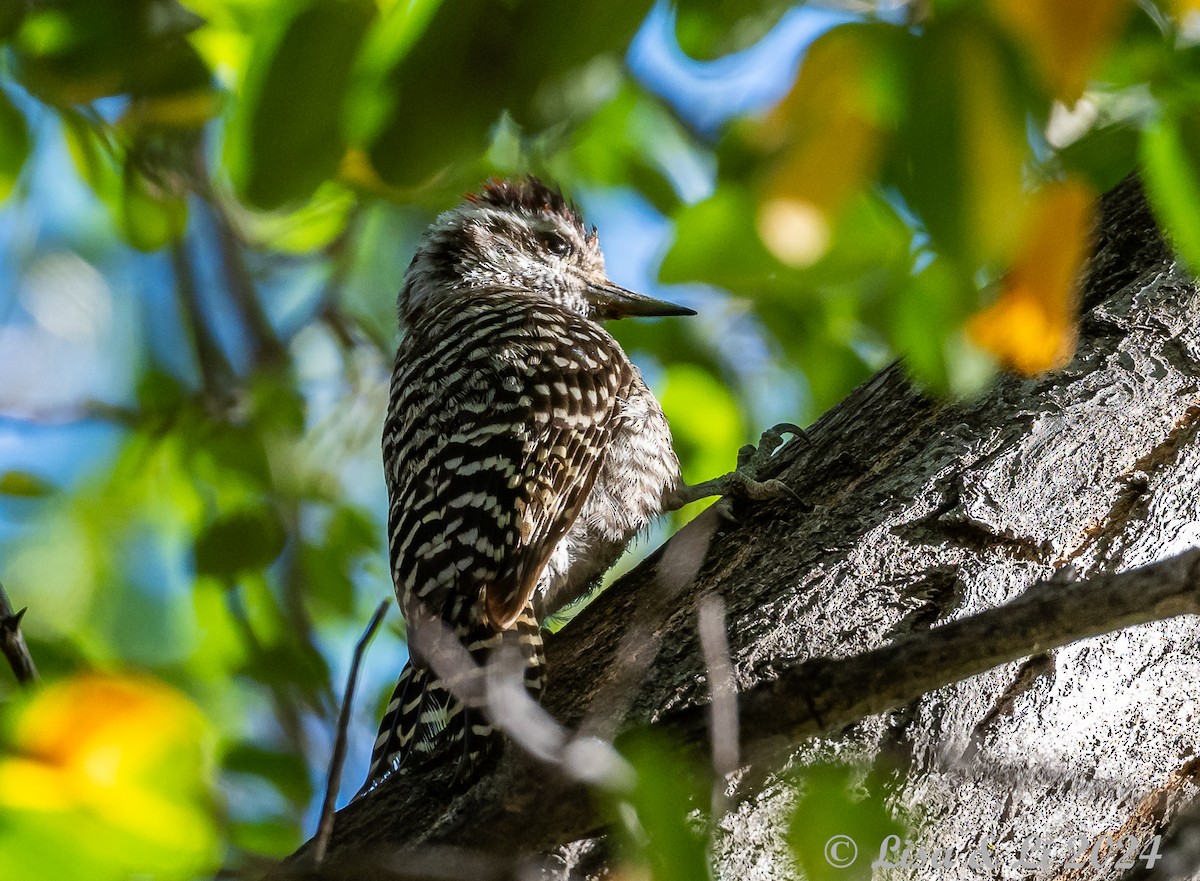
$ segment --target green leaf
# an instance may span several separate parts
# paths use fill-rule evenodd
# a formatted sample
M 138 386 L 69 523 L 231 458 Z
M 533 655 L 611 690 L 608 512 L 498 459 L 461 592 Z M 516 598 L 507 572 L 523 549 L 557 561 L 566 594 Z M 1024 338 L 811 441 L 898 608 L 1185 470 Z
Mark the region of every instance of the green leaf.
M 377 86 L 391 98 L 391 106 L 370 142 L 368 153 L 375 169 L 387 182 L 404 187 L 416 186 L 446 168 L 477 159 L 488 148 L 489 132 L 507 110 L 521 125 L 562 123 L 560 118 L 542 119 L 538 112 L 540 90 L 563 88 L 560 78 L 601 53 L 623 53 L 650 5 L 646 0 L 615 0 L 609 3 L 567 4 L 546 0 L 509 4 L 488 0 L 460 0 L 439 5 L 420 37 Z
M 1194 269 L 1200 267 L 1200 197 L 1200 116 L 1200 109 L 1192 106 L 1183 108 L 1166 107 L 1160 118 L 1145 131 L 1142 143 L 1142 156 L 1148 193 L 1156 213 L 1164 225 L 1175 248 L 1186 263 Z
M 675 239 L 660 268 L 660 279 L 667 283 L 702 280 L 743 295 L 750 294 L 766 285 L 778 285 L 785 279 L 797 279 L 797 274 L 781 263 L 767 251 L 755 231 L 755 203 L 750 193 L 741 187 L 732 184 L 720 188 L 708 199 L 682 209 L 675 218 Z
M 184 35 L 195 29 L 200 20 L 173 0 L 62 0 L 49 4 L 34 4 L 21 23 L 13 41 L 18 79 L 36 96 L 58 106 L 87 103 L 101 97 L 122 94 L 137 96 L 159 95 L 205 87 L 212 76 Z
M 0 474 L 0 495 L 4 495 L 27 498 L 43 497 L 53 492 L 53 487 L 36 475 L 22 471 L 8 471 Z
M 1028 155 L 1024 124 L 1029 111 L 1010 51 L 999 35 L 965 12 L 933 20 L 914 46 L 908 121 L 900 129 L 901 152 L 892 159 L 905 196 L 924 221 L 938 249 L 961 262 L 968 272 L 983 265 L 1007 259 L 1021 234 L 1024 216 L 1023 165 Z
M 308 579 L 308 598 L 315 603 L 315 613 L 332 613 L 340 617 L 348 617 L 353 613 L 355 595 L 352 577 L 356 567 L 364 556 L 379 551 L 379 542 L 373 522 L 363 511 L 344 505 L 333 512 L 325 531 L 325 539 L 320 545 L 306 544 L 302 547 L 301 556 Z
M 626 831 L 640 857 L 649 864 L 653 881 L 702 881 L 711 877 L 709 867 L 705 837 L 694 828 L 688 818 L 704 791 L 695 768 L 683 759 L 677 747 L 653 735 L 635 733 L 622 743 L 621 752 L 637 771 L 637 783 L 627 800 L 636 813 L 638 829 Z
M 1097 192 L 1107 192 L 1134 170 L 1137 164 L 1140 141 L 1139 130 L 1127 123 L 1116 123 L 1093 130 L 1060 150 L 1056 156 L 1064 170 L 1080 174 L 1090 181 Z
M 241 101 L 236 109 L 226 153 L 230 173 L 240 194 L 254 206 L 271 209 L 311 197 L 319 185 L 334 175 L 347 146 L 342 121 L 355 60 L 376 10 L 371 0 L 306 0 L 288 8 L 290 13 L 267 24 L 247 69 Z
M 18 29 L 28 9 L 27 4 L 21 0 L 0 0 L 0 41 L 8 41 Z
M 215 577 L 229 584 L 243 573 L 259 570 L 271 563 L 282 552 L 286 538 L 286 533 L 277 516 L 268 509 L 258 508 L 239 511 L 221 516 L 206 527 L 198 537 L 195 546 L 195 561 L 197 574 Z
M 812 881 L 848 881 L 871 878 L 871 863 L 880 853 L 880 849 L 889 836 L 903 837 L 904 828 L 892 818 L 878 793 L 870 792 L 865 797 L 851 798 L 852 774 L 848 767 L 819 765 L 806 769 L 799 777 L 805 789 L 790 818 L 787 837 L 791 849 L 806 877 Z
M 256 776 L 268 781 L 286 798 L 295 805 L 306 806 L 312 796 L 312 786 L 306 765 L 298 756 L 266 749 L 248 742 L 235 744 L 224 756 L 223 765 L 227 772 Z
M 736 461 L 738 449 L 748 440 L 736 399 L 719 376 L 694 364 L 680 363 L 668 367 L 666 384 L 661 396 L 661 403 L 672 427 L 672 432 L 687 478 L 696 482 L 731 469 Z
M 956 273 L 942 260 L 935 260 L 921 272 L 909 280 L 888 299 L 883 329 L 894 349 L 903 356 L 910 371 L 933 390 L 945 394 L 951 389 L 954 370 L 950 360 L 953 350 L 948 343 L 961 329 L 963 322 L 980 305 L 977 289 Z
M 185 199 L 180 195 L 171 193 L 142 172 L 134 158 L 135 154 L 130 152 L 126 158 L 122 180 L 120 227 L 124 238 L 134 247 L 143 251 L 155 251 L 182 238 L 186 230 L 188 213 Z
M 0 89 L 0 201 L 6 199 L 12 191 L 31 149 L 31 141 L 25 117 L 13 103 L 4 90 Z
M 742 0 L 702 0 L 687 0 L 676 4 L 676 37 L 681 49 L 692 58 L 710 59 L 745 49 L 757 42 L 768 32 L 790 5 L 778 0 L 762 0 L 749 4 Z

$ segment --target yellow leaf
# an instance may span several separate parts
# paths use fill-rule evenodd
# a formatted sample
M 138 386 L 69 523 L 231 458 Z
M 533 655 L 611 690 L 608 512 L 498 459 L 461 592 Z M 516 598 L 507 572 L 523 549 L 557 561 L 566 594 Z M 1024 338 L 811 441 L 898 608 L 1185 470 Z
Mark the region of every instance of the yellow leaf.
M 1200 0 L 1168 0 L 1168 8 L 1171 14 L 1181 22 L 1187 19 L 1188 16 L 1200 13 Z
M 1071 357 L 1075 343 L 1081 270 L 1090 251 L 1096 195 L 1082 183 L 1068 181 L 1048 185 L 1035 196 L 1030 220 L 1016 258 L 1003 279 L 997 301 L 970 319 L 966 328 L 972 341 L 1010 368 L 1029 376 L 1065 364 Z
M 1051 94 L 1068 105 L 1073 104 L 1083 93 L 1095 69 L 1117 37 L 1133 4 L 1131 0 L 989 0 L 999 19 L 1029 51 Z
M 759 133 L 762 139 L 775 143 L 780 155 L 762 183 L 757 225 L 764 243 L 781 261 L 798 266 L 810 265 L 823 254 L 829 242 L 829 231 L 845 203 L 864 186 L 876 170 L 881 155 L 883 119 L 887 112 L 885 58 L 871 28 L 842 26 L 819 38 L 810 49 L 792 91 L 765 121 Z
M 32 812 L 53 823 L 57 813 L 64 823 L 83 816 L 121 836 L 133 836 L 145 849 L 140 857 L 164 853 L 192 863 L 205 863 L 216 842 L 206 794 L 208 764 L 206 724 L 196 707 L 179 692 L 151 679 L 88 674 L 45 688 L 19 713 L 7 757 L 0 759 L 0 817 L 9 812 Z
M 220 112 L 222 100 L 217 92 L 206 89 L 196 89 L 191 91 L 141 98 L 132 102 L 119 121 L 122 127 L 134 129 L 147 126 L 153 126 L 188 129 L 201 127 Z

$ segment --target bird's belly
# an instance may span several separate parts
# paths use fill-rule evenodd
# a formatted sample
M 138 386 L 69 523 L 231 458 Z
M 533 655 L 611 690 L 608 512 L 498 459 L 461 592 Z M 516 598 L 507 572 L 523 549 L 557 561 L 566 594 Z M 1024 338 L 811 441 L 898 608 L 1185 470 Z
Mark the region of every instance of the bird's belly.
M 541 585 L 546 611 L 554 611 L 582 595 L 616 562 L 632 539 L 663 512 L 665 498 L 679 487 L 680 466 L 673 449 L 667 423 L 655 401 L 641 420 L 634 421 L 609 445 L 602 468 L 575 522 L 556 548 L 544 572 Z

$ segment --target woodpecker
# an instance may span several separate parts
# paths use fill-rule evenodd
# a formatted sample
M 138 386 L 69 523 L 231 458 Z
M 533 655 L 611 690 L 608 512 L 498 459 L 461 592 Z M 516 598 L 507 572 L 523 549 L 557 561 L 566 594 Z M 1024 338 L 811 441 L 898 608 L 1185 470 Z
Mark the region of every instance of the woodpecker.
M 628 291 L 608 279 L 595 228 L 587 229 L 578 210 L 556 190 L 530 177 L 512 181 L 494 180 L 434 221 L 424 235 L 405 276 L 397 306 L 403 335 L 395 363 L 383 439 L 383 457 L 388 490 L 390 563 L 395 590 L 407 623 L 410 654 L 378 731 L 364 793 L 394 770 L 420 766 L 446 749 L 457 758 L 459 779 L 469 779 L 498 743 L 479 701 L 464 701 L 463 686 L 436 674 L 430 653 L 439 631 L 452 634 L 480 666 L 500 646 L 511 643 L 522 652 L 525 687 L 539 697 L 545 678 L 540 620 L 592 587 L 618 558 L 630 540 L 660 514 L 698 498 L 732 492 L 759 499 L 790 491 L 777 480 L 757 481 L 748 467 L 697 486 L 685 486 L 664 413 L 638 371 L 602 322 L 629 316 L 685 316 L 693 310 Z

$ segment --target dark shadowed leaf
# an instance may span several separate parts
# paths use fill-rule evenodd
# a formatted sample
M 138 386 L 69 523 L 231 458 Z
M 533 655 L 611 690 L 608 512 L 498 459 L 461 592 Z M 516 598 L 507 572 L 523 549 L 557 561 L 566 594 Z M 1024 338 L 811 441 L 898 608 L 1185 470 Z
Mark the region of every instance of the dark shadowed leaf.
M 893 167 L 906 197 L 924 221 L 937 247 L 963 263 L 968 271 L 991 262 L 1006 260 L 1020 235 L 1024 218 L 1023 165 L 1027 158 L 1025 93 L 1006 42 L 979 20 L 963 13 L 935 19 L 921 36 L 913 57 L 910 104 L 907 122 L 900 127 L 901 153 L 893 158 Z
M 31 473 L 23 471 L 7 471 L 0 474 L 0 495 L 28 498 L 43 497 L 53 492 L 53 487 L 41 478 Z
M 305 806 L 312 795 L 312 787 L 307 769 L 302 759 L 297 756 L 267 749 L 248 742 L 243 742 L 234 745 L 225 755 L 222 763 L 226 771 L 259 777 L 268 781 L 287 799 L 297 805 Z
M 392 100 L 390 109 L 368 147 L 371 162 L 385 180 L 397 186 L 415 186 L 445 168 L 477 158 L 487 148 L 489 132 L 507 110 L 523 125 L 560 121 L 537 119 L 538 88 L 602 52 L 622 53 L 650 5 L 642 0 L 626 0 L 605 4 L 565 4 L 543 0 L 514 4 L 497 3 L 492 0 L 459 0 L 439 6 L 420 38 L 383 79 L 382 87 Z
M 233 581 L 241 574 L 261 569 L 271 563 L 281 552 L 285 544 L 286 534 L 277 516 L 267 508 L 257 508 L 234 512 L 221 516 L 204 529 L 196 540 L 195 549 L 196 570 L 198 574 L 212 576 L 228 583 Z
M 307 0 L 292 7 L 290 16 L 267 24 L 249 66 L 226 153 L 234 183 L 247 201 L 261 208 L 274 208 L 310 197 L 320 184 L 335 174 L 346 147 L 342 119 L 354 62 L 375 13 L 375 4 L 366 0 Z
M 1117 123 L 1099 128 L 1089 132 L 1059 151 L 1057 155 L 1058 161 L 1064 169 L 1084 176 L 1098 192 L 1106 192 L 1134 170 L 1137 164 L 1140 139 L 1138 130 L 1129 123 Z

